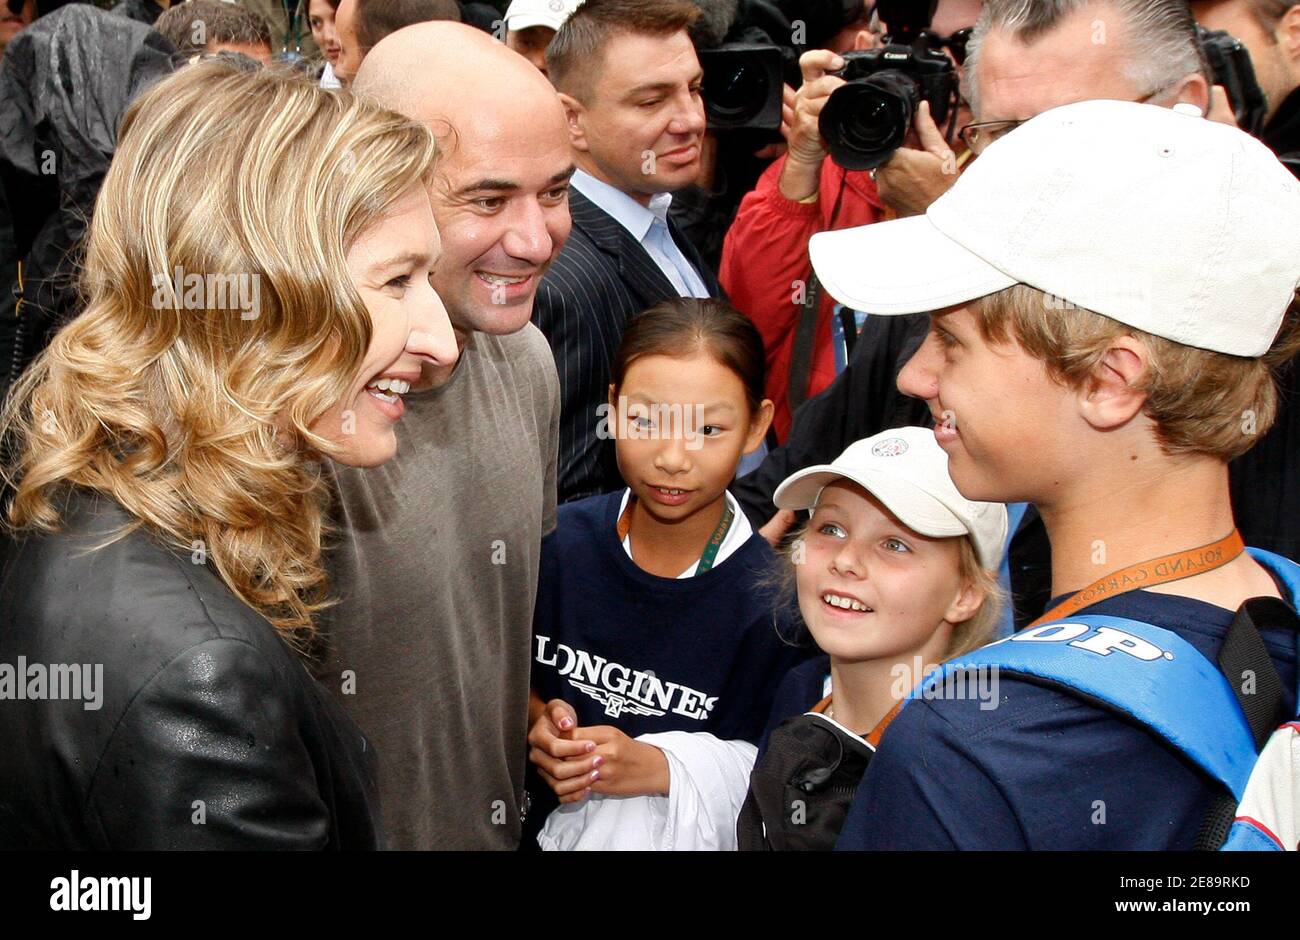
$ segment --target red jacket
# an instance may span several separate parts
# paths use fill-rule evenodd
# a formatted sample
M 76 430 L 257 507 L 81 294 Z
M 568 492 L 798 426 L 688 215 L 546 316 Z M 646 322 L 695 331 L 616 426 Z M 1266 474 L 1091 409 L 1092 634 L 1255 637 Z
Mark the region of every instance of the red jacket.
M 866 171 L 845 171 L 827 157 L 821 168 L 819 198 L 815 203 L 805 204 L 789 200 L 779 192 L 778 181 L 785 160 L 783 155 L 764 172 L 755 189 L 745 196 L 725 239 L 718 277 L 732 304 L 755 323 L 764 341 L 767 357 L 767 395 L 775 404 L 774 428 L 783 443 L 789 431 L 792 417 L 788 395 L 789 374 L 801 304 L 796 302 L 796 282 L 806 284 L 812 272 L 807 247 L 811 235 L 831 228 L 830 216 L 842 183 L 844 190 L 834 228 L 840 229 L 877 222 L 885 212 L 873 182 Z M 808 398 L 825 389 L 836 378 L 830 328 L 834 300 L 822 292 L 809 379 Z

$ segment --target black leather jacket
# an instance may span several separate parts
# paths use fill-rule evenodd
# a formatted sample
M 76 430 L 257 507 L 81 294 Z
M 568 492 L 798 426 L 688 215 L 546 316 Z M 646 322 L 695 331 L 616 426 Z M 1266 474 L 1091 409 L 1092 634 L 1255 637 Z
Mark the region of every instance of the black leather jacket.
M 60 533 L 0 541 L 0 848 L 119 849 L 361 849 L 381 847 L 374 753 L 363 735 L 266 621 L 238 599 L 217 576 L 212 565 L 168 549 L 142 529 L 100 550 L 87 551 L 130 520 L 121 507 L 106 498 L 80 493 L 71 496 Z

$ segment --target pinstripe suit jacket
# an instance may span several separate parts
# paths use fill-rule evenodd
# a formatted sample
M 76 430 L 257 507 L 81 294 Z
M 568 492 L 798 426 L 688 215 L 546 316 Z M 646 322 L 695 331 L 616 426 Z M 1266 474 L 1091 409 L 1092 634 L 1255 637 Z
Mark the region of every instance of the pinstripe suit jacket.
M 601 418 L 596 409 L 607 401 L 613 363 L 626 323 L 634 314 L 679 294 L 643 247 L 622 225 L 575 189 L 570 189 L 571 235 L 539 286 L 532 319 L 549 341 L 556 363 L 561 393 L 561 410 L 557 484 L 560 503 L 622 487 L 611 440 L 597 436 Z M 694 248 L 669 221 L 669 229 L 682 253 L 696 268 L 712 296 L 722 297 L 716 277 Z

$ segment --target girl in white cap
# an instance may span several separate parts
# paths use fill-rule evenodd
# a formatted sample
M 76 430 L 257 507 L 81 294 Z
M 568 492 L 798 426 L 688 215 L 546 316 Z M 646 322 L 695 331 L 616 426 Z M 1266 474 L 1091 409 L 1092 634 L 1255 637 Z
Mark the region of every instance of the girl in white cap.
M 776 491 L 775 504 L 781 509 L 812 510 L 812 517 L 793 543 L 789 562 L 802 616 L 817 646 L 828 655 L 791 670 L 777 696 L 771 723 L 779 722 L 760 750 L 737 826 L 740 849 L 831 849 L 862 774 L 883 732 L 909 692 L 938 664 L 989 642 L 1002 601 L 995 574 L 1008 532 L 1004 505 L 966 500 L 949 478 L 946 455 L 927 428 L 893 429 L 853 444 L 830 465 L 810 467 L 789 477 Z

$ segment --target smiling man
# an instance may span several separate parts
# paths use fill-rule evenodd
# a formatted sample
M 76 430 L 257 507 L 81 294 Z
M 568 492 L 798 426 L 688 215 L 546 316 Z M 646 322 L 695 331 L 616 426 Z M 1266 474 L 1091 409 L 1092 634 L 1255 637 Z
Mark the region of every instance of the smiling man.
M 533 318 L 551 344 L 560 378 L 562 404 L 558 479 L 561 502 L 622 488 L 611 441 L 600 438 L 600 406 L 606 402 L 611 366 L 627 320 L 640 311 L 672 297 L 718 297 L 717 280 L 691 245 L 666 218 L 672 193 L 691 184 L 698 175 L 705 117 L 700 91 L 702 72 L 687 30 L 699 15 L 698 7 L 685 0 L 663 0 L 650 5 L 637 0 L 587 0 L 563 25 L 546 51 L 549 74 L 563 101 L 576 165 L 571 202 L 574 236 L 541 286 Z
M 431 198 L 442 250 L 434 270 L 385 285 L 396 296 L 423 291 L 419 276 L 430 282 L 447 308 L 462 355 L 454 368 L 427 368 L 398 394 L 406 413 L 398 428 L 398 458 L 365 472 L 336 467 L 342 545 L 332 558 L 336 607 L 322 679 L 374 739 L 379 752 L 381 797 L 390 846 L 401 849 L 514 849 L 520 839 L 532 619 L 541 537 L 555 526 L 555 464 L 559 403 L 556 373 L 546 341 L 529 320 L 539 281 L 569 235 L 567 192 L 573 165 L 563 111 L 550 85 L 527 61 L 480 31 L 458 23 L 430 22 L 403 28 L 376 44 L 358 71 L 353 90 L 432 126 L 442 145 Z M 465 75 L 491 75 L 491 82 L 465 83 Z

